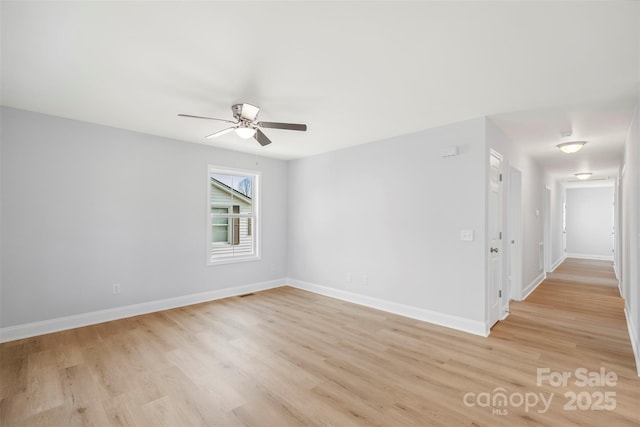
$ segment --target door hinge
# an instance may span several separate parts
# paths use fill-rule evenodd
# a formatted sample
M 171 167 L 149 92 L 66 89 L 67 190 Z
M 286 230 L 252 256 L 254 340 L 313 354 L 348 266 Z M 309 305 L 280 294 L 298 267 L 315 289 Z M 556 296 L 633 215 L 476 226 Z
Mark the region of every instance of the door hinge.
M 502 237 L 502 232 L 499 232 L 499 238 L 501 241 Z
M 502 174 L 499 174 L 499 182 L 502 182 L 503 178 Z
M 498 293 L 499 298 L 503 297 L 502 296 L 502 292 L 500 289 Z

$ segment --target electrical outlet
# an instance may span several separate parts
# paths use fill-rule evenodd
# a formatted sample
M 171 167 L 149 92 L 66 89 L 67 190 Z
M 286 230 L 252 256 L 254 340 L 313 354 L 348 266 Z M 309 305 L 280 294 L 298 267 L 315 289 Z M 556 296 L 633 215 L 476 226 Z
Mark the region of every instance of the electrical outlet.
M 113 284 L 113 294 L 119 294 L 121 290 L 121 288 L 120 284 Z

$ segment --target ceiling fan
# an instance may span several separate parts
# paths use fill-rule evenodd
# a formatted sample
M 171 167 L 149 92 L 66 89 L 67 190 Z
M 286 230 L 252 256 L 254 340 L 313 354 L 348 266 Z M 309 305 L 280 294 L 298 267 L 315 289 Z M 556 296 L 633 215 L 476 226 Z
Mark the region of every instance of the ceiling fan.
M 233 126 L 216 132 L 206 136 L 206 138 L 215 138 L 233 131 L 242 138 L 247 139 L 254 137 L 260 145 L 265 146 L 273 142 L 262 132 L 261 128 L 269 128 L 302 131 L 308 130 L 306 124 L 298 124 L 260 121 L 256 121 L 260 109 L 250 104 L 243 103 L 241 104 L 234 104 L 231 108 L 235 121 L 223 119 L 185 114 L 179 114 L 177 116 L 220 121 L 233 124 Z

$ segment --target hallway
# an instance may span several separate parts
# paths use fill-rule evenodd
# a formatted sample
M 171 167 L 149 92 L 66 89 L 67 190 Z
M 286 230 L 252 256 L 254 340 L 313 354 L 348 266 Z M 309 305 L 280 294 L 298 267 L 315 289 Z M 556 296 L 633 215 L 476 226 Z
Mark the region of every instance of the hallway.
M 611 262 L 579 259 L 567 259 L 524 301 L 511 303 L 511 314 L 492 329 L 490 340 L 507 341 L 528 356 L 537 368 L 549 368 L 550 372 L 571 372 L 566 386 L 552 386 L 545 381 L 546 391 L 554 392 L 558 401 L 563 404 L 552 408 L 551 413 L 567 415 L 567 421 L 588 425 L 638 425 L 640 418 L 638 403 L 640 399 L 640 384 L 635 365 L 624 312 L 624 304 L 619 291 Z M 578 395 L 586 391 L 590 396 L 583 396 L 583 405 L 588 400 L 595 402 L 597 392 L 615 392 L 616 407 L 614 411 L 569 409 L 561 407 L 571 401 L 563 394 L 574 392 Z M 617 379 L 614 386 L 590 385 L 580 386 L 576 373 L 581 367 L 590 373 L 615 372 Z

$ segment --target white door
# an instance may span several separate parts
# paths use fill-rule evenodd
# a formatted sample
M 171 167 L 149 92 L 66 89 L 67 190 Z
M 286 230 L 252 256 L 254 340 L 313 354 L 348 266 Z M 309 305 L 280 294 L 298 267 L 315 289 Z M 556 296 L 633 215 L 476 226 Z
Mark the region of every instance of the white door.
M 500 309 L 502 273 L 502 162 L 502 156 L 492 150 L 490 157 L 489 205 L 489 228 L 488 233 L 489 249 L 489 294 L 488 321 L 489 327 L 493 326 L 500 318 Z

